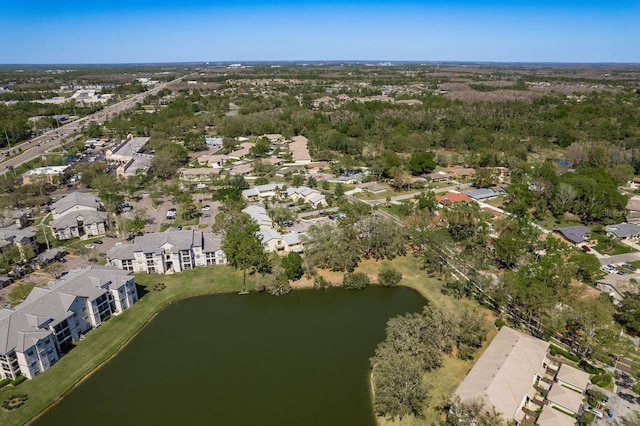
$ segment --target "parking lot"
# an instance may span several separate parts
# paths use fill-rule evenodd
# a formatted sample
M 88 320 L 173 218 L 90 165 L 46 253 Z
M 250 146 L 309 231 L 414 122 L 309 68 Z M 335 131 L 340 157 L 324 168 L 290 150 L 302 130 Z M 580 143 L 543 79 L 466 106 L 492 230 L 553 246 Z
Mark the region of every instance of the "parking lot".
M 640 398 L 635 394 L 631 388 L 635 381 L 630 375 L 617 371 L 615 374 L 615 392 L 603 391 L 610 398 L 605 406 L 614 413 L 614 418 L 608 418 L 605 413 L 604 419 L 597 419 L 593 424 L 598 426 L 613 425 L 621 425 L 620 418 L 625 416 L 632 412 L 640 409 Z

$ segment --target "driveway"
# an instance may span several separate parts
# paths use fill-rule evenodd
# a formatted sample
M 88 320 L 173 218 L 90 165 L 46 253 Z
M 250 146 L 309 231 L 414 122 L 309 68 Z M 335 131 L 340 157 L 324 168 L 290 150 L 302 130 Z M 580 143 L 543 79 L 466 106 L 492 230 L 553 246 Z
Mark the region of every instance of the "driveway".
M 633 253 L 629 253 L 611 256 L 604 256 L 599 259 L 601 265 L 627 263 L 633 261 L 640 260 L 640 252 Z
M 610 399 L 605 406 L 614 412 L 614 419 L 610 419 L 606 416 L 602 419 L 598 419 L 592 424 L 597 426 L 614 425 L 622 425 L 619 419 L 636 410 L 640 410 L 640 398 L 635 394 L 631 388 L 636 381 L 631 376 L 625 373 L 615 372 L 615 392 L 603 391 Z

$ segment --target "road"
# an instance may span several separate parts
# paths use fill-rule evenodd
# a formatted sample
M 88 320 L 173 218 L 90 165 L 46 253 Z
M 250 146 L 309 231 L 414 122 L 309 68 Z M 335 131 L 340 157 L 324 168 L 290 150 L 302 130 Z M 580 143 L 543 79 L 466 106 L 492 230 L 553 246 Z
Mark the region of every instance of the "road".
M 99 124 L 127 109 L 134 107 L 136 103 L 141 102 L 148 95 L 154 95 L 171 84 L 179 82 L 187 76 L 183 76 L 168 82 L 163 83 L 145 92 L 134 95 L 120 102 L 106 107 L 99 111 L 87 116 L 66 124 L 27 141 L 13 148 L 7 148 L 0 151 L 0 158 L 5 158 L 8 153 L 11 154 L 18 152 L 18 148 L 23 149 L 22 153 L 14 157 L 6 159 L 0 162 L 0 175 L 6 173 L 9 167 L 16 167 L 32 159 L 45 154 L 49 150 L 59 146 L 66 137 L 79 133 L 84 126 L 90 122 L 94 121 Z

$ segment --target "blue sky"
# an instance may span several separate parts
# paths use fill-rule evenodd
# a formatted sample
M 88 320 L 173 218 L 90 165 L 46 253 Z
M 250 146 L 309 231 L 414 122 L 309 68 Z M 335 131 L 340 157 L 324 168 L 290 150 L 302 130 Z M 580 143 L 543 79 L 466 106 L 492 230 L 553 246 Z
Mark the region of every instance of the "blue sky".
M 530 62 L 623 62 L 640 63 L 640 0 L 554 0 L 484 0 L 396 1 L 380 0 L 278 1 L 114 0 L 59 1 L 0 0 L 0 63 L 37 64 L 163 62 L 314 60 L 389 60 Z

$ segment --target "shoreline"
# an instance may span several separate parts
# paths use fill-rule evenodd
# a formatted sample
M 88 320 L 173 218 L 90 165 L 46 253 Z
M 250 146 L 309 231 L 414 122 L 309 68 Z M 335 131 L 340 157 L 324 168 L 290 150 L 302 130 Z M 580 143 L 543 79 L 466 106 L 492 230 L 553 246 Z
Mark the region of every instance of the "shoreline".
M 131 311 L 126 311 L 121 315 L 113 318 L 100 330 L 95 330 L 101 335 L 89 334 L 85 342 L 94 348 L 109 339 L 109 334 L 114 334 L 114 341 L 118 342 L 118 327 L 124 328 L 121 333 L 126 333 L 126 338 L 114 348 L 106 348 L 106 354 L 97 353 L 92 357 L 98 359 L 97 363 L 85 371 L 75 372 L 73 368 L 85 354 L 72 351 L 60 360 L 54 367 L 38 378 L 24 383 L 19 391 L 34 397 L 28 402 L 33 402 L 33 410 L 15 410 L 11 412 L 0 410 L 0 422 L 4 425 L 13 425 L 32 424 L 63 399 L 80 384 L 109 362 L 139 334 L 155 317 L 174 301 L 203 296 L 238 292 L 242 287 L 242 277 L 240 273 L 229 267 L 211 269 L 205 268 L 186 271 L 177 276 L 140 275 L 135 277 L 139 290 L 146 291 L 141 299 L 149 298 L 144 306 L 138 303 L 132 307 L 134 316 L 126 315 Z M 429 303 L 435 303 L 439 297 L 430 294 L 430 289 L 424 287 L 423 282 L 413 282 L 417 275 L 407 274 L 399 286 L 414 290 Z M 374 418 L 379 420 L 375 413 L 372 387 L 370 382 L 368 392 Z M 9 395 L 16 392 L 17 388 L 10 389 L 0 389 L 0 398 L 4 399 Z M 56 391 L 42 391 L 40 385 L 54 382 Z M 59 382 L 55 377 L 60 375 L 60 381 L 64 381 L 64 368 L 69 370 L 67 377 L 74 380 L 68 384 Z M 163 281 L 167 287 L 161 291 L 153 290 L 154 285 Z M 255 283 L 253 279 L 249 283 L 250 290 L 255 291 Z M 310 290 L 307 286 L 293 287 L 297 290 Z M 91 357 L 84 365 L 91 365 Z M 136 327 L 130 331 L 127 325 Z
M 189 295 L 175 299 L 171 299 L 155 312 L 139 327 L 106 359 L 93 367 L 89 373 L 84 375 L 60 395 L 54 399 L 54 401 L 27 421 L 24 425 L 30 425 L 32 424 L 44 415 L 66 397 L 69 393 L 73 392 L 76 388 L 93 375 L 100 369 L 112 360 L 136 337 L 145 329 L 150 322 L 175 301 L 179 301 L 197 297 L 220 294 L 229 294 L 235 291 L 215 291 L 213 292 Z

